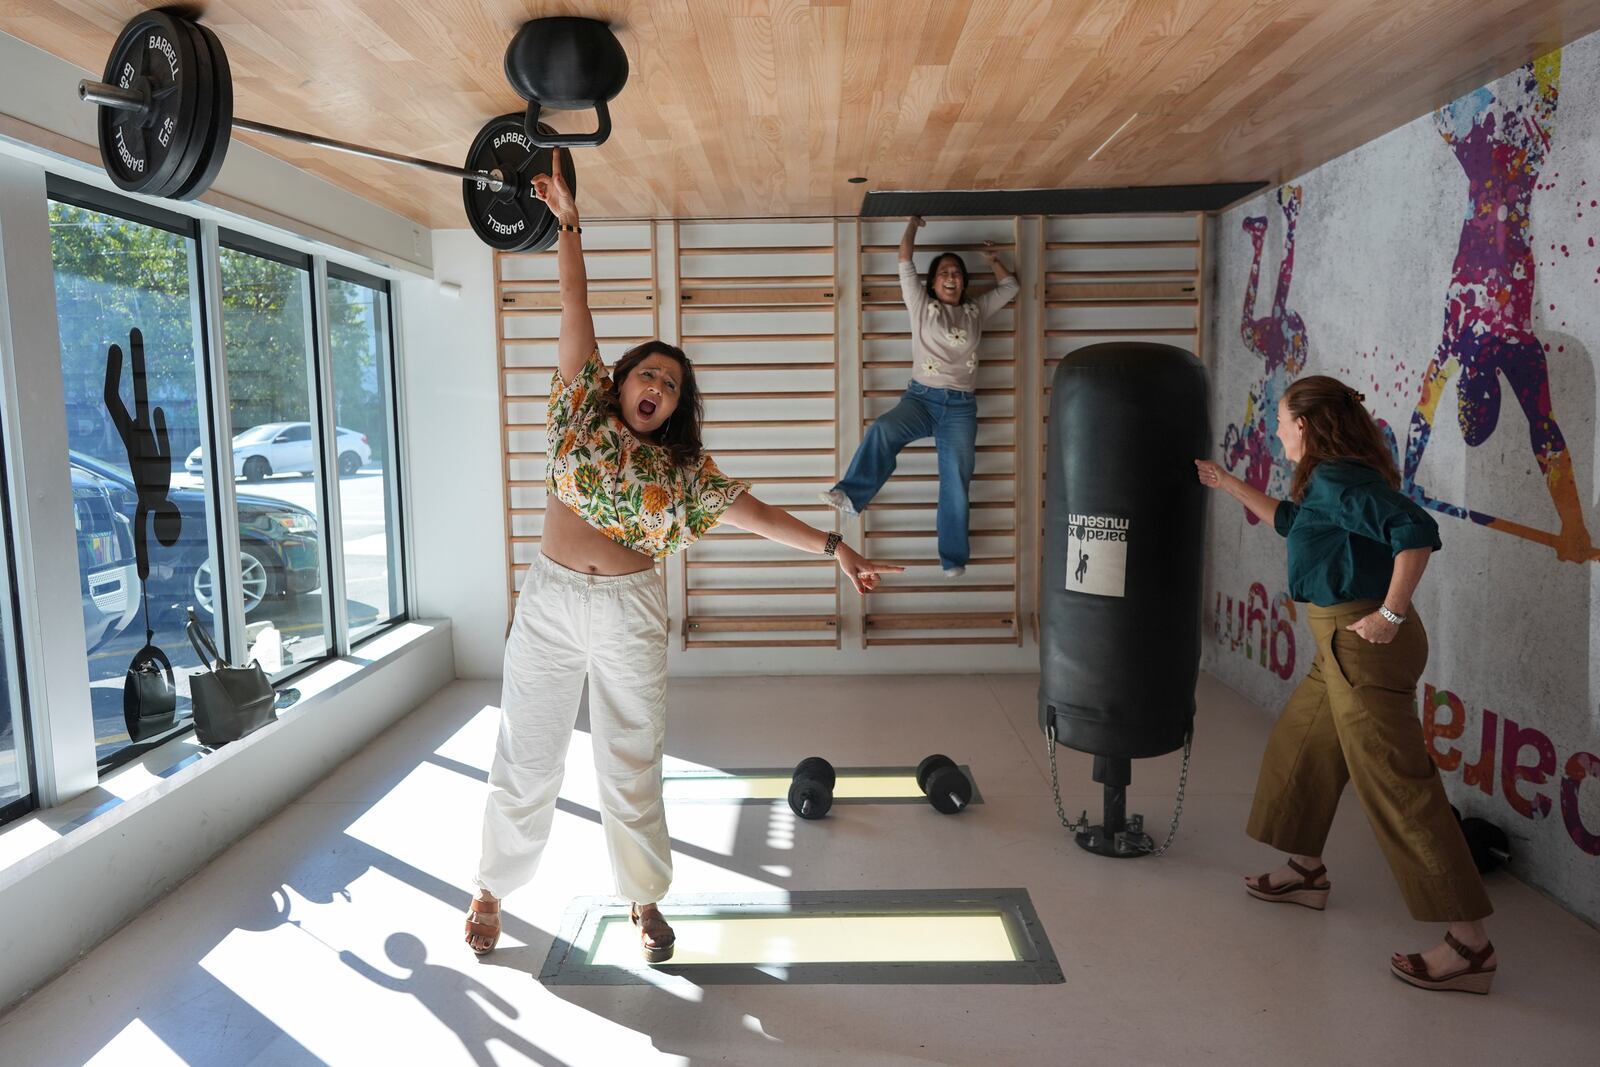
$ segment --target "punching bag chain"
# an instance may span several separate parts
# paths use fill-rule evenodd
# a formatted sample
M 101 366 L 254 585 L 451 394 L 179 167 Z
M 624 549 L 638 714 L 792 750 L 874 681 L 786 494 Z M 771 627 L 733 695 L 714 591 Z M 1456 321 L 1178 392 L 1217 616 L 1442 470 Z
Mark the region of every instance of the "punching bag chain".
M 1065 813 L 1059 787 L 1058 772 L 1056 758 L 1055 726 L 1052 721 L 1047 727 L 1047 751 L 1056 810 L 1061 823 L 1067 831 L 1077 833 L 1088 828 L 1087 813 L 1081 814 L 1079 820 L 1075 823 L 1069 821 Z
M 1192 724 L 1185 738 L 1184 751 L 1176 797 L 1175 807 L 1167 837 L 1160 846 L 1154 849 L 1150 854 L 1158 857 L 1166 852 L 1176 838 L 1182 811 L 1192 748 L 1193 731 Z
M 1167 836 L 1161 845 L 1151 850 L 1149 854 L 1158 857 L 1166 852 L 1173 843 L 1177 834 L 1181 817 L 1192 750 L 1193 731 L 1191 727 L 1186 736 L 1174 811 Z M 1083 813 L 1076 822 L 1068 821 L 1060 792 L 1056 755 L 1056 743 L 1054 723 L 1047 725 L 1047 755 L 1050 768 L 1052 788 L 1057 813 L 1062 826 L 1070 832 L 1076 833 L 1088 829 L 1087 812 Z

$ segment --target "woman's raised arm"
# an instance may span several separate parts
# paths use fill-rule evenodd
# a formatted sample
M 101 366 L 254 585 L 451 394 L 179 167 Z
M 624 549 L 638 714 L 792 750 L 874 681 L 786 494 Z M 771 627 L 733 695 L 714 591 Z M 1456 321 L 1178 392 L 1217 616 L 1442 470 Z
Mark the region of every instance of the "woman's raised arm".
M 557 264 L 562 311 L 558 344 L 558 366 L 563 381 L 570 382 L 581 369 L 596 346 L 593 317 L 587 302 L 587 279 L 579 229 L 580 220 L 574 197 L 567 185 L 560 164 L 561 148 L 553 148 L 551 162 L 551 174 L 540 174 L 531 179 L 536 196 L 545 203 L 561 226 L 570 228 L 561 230 L 558 240 Z

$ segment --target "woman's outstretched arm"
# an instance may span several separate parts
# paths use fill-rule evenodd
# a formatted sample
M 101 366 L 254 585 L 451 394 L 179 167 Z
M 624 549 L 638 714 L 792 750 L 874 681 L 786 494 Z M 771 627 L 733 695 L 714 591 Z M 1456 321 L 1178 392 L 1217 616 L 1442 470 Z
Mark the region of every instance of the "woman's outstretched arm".
M 1264 522 L 1275 525 L 1277 512 L 1281 501 L 1262 492 L 1224 471 L 1214 462 L 1196 459 L 1197 475 L 1202 485 L 1222 491 L 1233 497 Z
M 812 554 L 822 554 L 825 550 L 829 535 L 796 518 L 782 508 L 764 503 L 746 491 L 722 515 L 722 521 L 773 541 Z M 871 562 L 842 542 L 837 545 L 835 557 L 841 569 L 859 593 L 866 593 L 876 586 L 880 574 L 904 572 L 905 567 Z

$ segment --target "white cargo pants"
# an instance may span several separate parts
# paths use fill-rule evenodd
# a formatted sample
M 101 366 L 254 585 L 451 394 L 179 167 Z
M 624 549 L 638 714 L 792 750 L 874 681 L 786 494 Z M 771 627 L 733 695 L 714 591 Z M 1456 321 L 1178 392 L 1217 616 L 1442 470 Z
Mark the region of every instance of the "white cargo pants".
M 672 876 L 671 852 L 662 796 L 662 747 L 665 724 L 668 617 L 664 585 L 654 569 L 620 577 L 594 576 L 563 568 L 540 554 L 526 574 L 505 652 L 501 726 L 489 780 L 478 885 L 501 898 L 532 880 L 549 836 L 584 683 L 588 680 L 591 738 L 602 807 L 602 820 L 619 897 L 642 903 L 653 903 L 664 897 Z

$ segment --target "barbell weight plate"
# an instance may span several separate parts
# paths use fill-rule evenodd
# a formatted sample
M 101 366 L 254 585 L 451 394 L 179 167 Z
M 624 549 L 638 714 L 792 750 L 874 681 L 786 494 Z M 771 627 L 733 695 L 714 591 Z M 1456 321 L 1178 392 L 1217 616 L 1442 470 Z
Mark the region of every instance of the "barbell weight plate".
M 817 756 L 812 756 L 804 759 L 798 764 L 793 773 L 794 779 L 811 778 L 823 782 L 829 790 L 833 789 L 836 784 L 836 773 L 831 763 L 824 758 Z
M 971 783 L 959 767 L 952 764 L 938 769 L 929 777 L 926 792 L 933 807 L 943 814 L 958 814 L 970 803 L 972 795 Z
M 521 114 L 505 114 L 489 121 L 474 138 L 464 165 L 465 169 L 500 173 L 508 184 L 497 192 L 484 180 L 463 180 L 463 203 L 472 229 L 487 244 L 500 251 L 541 251 L 553 245 L 559 234 L 556 219 L 535 194 L 530 181 L 537 174 L 549 170 L 551 151 L 535 147 L 524 132 Z M 576 194 L 576 180 L 569 156 L 565 158 L 563 169 L 569 188 Z
M 558 220 L 546 209 L 547 223 L 539 232 L 534 241 L 525 251 L 542 252 L 554 247 L 558 242 L 560 234 Z M 575 169 L 570 151 L 562 151 L 562 171 L 570 189 L 576 197 L 577 189 Z M 546 148 L 537 148 L 536 151 L 543 154 L 539 157 L 541 165 L 531 172 L 536 174 L 549 167 L 548 155 L 550 150 Z M 550 127 L 540 123 L 539 130 L 549 131 Z
M 831 808 L 832 800 L 832 792 L 819 781 L 809 778 L 798 778 L 791 784 L 787 798 L 792 811 L 803 819 L 814 820 L 823 818 Z
M 222 167 L 231 141 L 234 100 L 231 83 L 231 70 L 223 45 L 215 34 L 202 24 L 194 22 L 193 27 L 208 53 L 212 65 L 214 93 L 210 122 L 207 127 L 205 141 L 190 178 L 172 194 L 173 199 L 190 200 L 198 198 L 210 188 Z
M 191 135 L 169 182 L 156 194 L 152 189 L 151 194 L 170 199 L 176 198 L 180 190 L 191 182 L 198 169 L 201 157 L 211 134 L 211 124 L 215 110 L 215 72 L 209 47 L 199 31 L 197 24 L 188 18 L 174 17 L 176 27 L 188 36 L 194 57 L 192 69 L 194 82 L 201 90 L 196 92 Z
M 926 794 L 928 790 L 928 783 L 932 775 L 937 771 L 943 768 L 956 766 L 955 762 L 943 754 L 935 754 L 927 757 L 919 764 L 916 774 L 916 780 L 920 790 Z
M 200 94 L 211 91 L 209 85 L 199 83 L 194 41 L 180 20 L 158 11 L 146 11 L 128 21 L 110 54 L 103 80 L 112 85 L 148 92 L 152 105 L 147 115 L 101 106 L 97 115 L 98 141 L 104 167 L 117 187 L 133 192 L 159 196 L 176 185 L 182 163 L 196 135 L 195 114 Z

